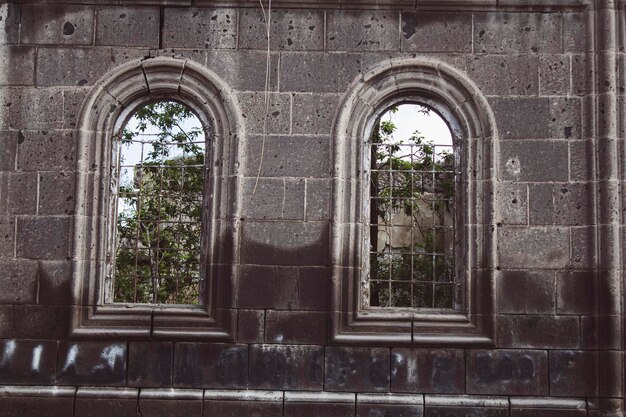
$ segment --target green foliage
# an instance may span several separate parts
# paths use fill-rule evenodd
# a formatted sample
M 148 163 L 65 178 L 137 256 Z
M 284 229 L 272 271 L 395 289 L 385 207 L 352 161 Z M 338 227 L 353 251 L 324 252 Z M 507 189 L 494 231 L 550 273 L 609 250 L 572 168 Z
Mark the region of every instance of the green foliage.
M 142 162 L 134 167 L 134 176 L 130 178 L 121 178 L 118 190 L 119 199 L 117 225 L 114 292 L 114 302 L 161 303 L 192 304 L 198 303 L 200 274 L 200 263 L 199 258 L 201 237 L 202 201 L 205 171 L 204 166 L 205 151 L 202 137 L 202 126 L 196 125 L 186 130 L 182 127 L 194 115 L 189 109 L 179 103 L 169 102 L 158 102 L 146 106 L 136 111 L 132 125 L 136 122 L 137 128 L 132 131 L 127 127 L 120 136 L 122 157 L 129 152 L 133 141 L 140 140 L 146 142 L 147 152 Z
M 453 304 L 454 263 L 452 257 L 445 254 L 445 249 L 440 246 L 442 228 L 436 229 L 427 224 L 422 224 L 424 217 L 432 218 L 432 211 L 443 217 L 447 213 L 452 216 L 454 193 L 454 155 L 449 148 L 439 151 L 433 142 L 428 140 L 418 131 L 405 141 L 395 141 L 392 136 L 397 129 L 393 122 L 379 119 L 371 136 L 370 221 L 370 240 L 372 252 L 370 256 L 370 306 L 431 308 L 451 308 Z M 390 248 L 377 248 L 379 228 L 393 229 L 392 218 L 402 212 L 413 221 L 414 235 L 422 236 L 409 246 Z M 419 111 L 428 114 L 429 108 L 421 107 Z

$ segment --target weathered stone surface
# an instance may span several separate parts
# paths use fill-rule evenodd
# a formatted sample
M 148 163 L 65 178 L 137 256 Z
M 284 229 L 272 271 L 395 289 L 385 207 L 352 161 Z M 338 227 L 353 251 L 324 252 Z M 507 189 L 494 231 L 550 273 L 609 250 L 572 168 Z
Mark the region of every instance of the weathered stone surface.
M 225 400 L 204 400 L 204 417 L 211 417 L 215 416 L 226 417 L 239 417 L 244 415 L 248 416 L 263 417 L 278 417 L 283 416 L 283 401 L 269 401 L 251 400 L 245 401 Z
M 597 391 L 595 381 L 597 374 L 597 369 L 595 365 L 597 360 L 597 352 L 571 351 L 550 351 L 550 394 L 556 396 L 593 396 L 597 395 Z
M 557 314 L 592 314 L 594 311 L 594 295 L 598 292 L 596 275 L 591 271 L 572 271 L 568 272 L 557 272 Z
M 466 389 L 468 394 L 507 395 L 548 395 L 548 356 L 546 351 L 530 350 L 469 350 L 468 354 L 467 367 L 467 382 Z
M 270 50 L 324 50 L 324 15 L 323 11 L 307 10 L 282 10 L 272 10 L 271 15 Z M 247 9 L 240 12 L 239 32 L 239 48 L 246 49 L 267 49 L 267 29 L 263 12 L 257 9 Z
M 390 50 L 397 51 L 400 43 L 398 26 L 399 22 L 398 12 L 386 11 L 360 12 L 354 11 L 335 11 L 327 13 L 326 29 L 327 33 L 326 43 L 328 50 L 335 51 L 386 51 Z
M 96 80 L 106 73 L 109 68 L 111 61 L 111 53 L 108 48 L 90 49 L 82 48 L 78 49 L 64 48 L 60 49 L 54 48 L 42 48 L 38 50 L 37 59 L 37 66 L 36 81 L 38 86 L 78 86 L 93 85 Z
M 249 221 L 244 224 L 243 232 L 246 245 L 242 248 L 241 261 L 246 264 L 271 265 L 299 265 L 326 266 L 328 255 L 324 249 L 325 245 L 328 240 L 328 226 L 322 223 L 314 222 L 253 222 Z
M 497 343 L 499 347 L 532 348 L 545 348 L 549 349 L 578 348 L 580 345 L 580 323 L 578 317 L 571 317 L 531 315 L 502 315 L 498 317 L 498 336 Z
M 19 417 L 23 416 L 36 417 L 74 417 L 74 400 L 73 396 L 67 395 L 55 397 L 53 396 L 8 396 L 0 397 L 0 417 Z
M 265 343 L 290 344 L 325 344 L 327 340 L 327 330 L 328 314 L 325 312 L 314 312 L 310 311 L 306 312 L 266 310 Z
M 554 187 L 552 183 L 536 183 L 528 185 L 529 193 L 529 204 L 528 208 L 529 216 L 529 223 L 532 225 L 551 225 L 555 223 L 554 196 Z
M 23 131 L 18 134 L 17 163 L 18 169 L 28 171 L 70 171 L 74 169 L 76 157 L 75 136 L 74 132 L 62 131 L 44 131 Z
M 325 359 L 325 390 L 336 391 L 381 392 L 389 392 L 390 378 L 390 352 L 388 348 L 358 348 L 328 346 L 326 350 Z
M 330 212 L 331 188 L 331 181 L 323 179 L 312 179 L 310 178 L 306 180 L 306 210 L 305 215 L 307 221 L 323 220 L 327 218 Z
M 14 172 L 9 174 L 5 174 L 8 179 L 8 203 L 9 209 L 7 214 L 29 215 L 33 215 L 37 213 L 38 173 L 27 172 Z
M 555 280 L 553 271 L 508 271 L 504 270 L 496 280 L 497 302 L 497 311 L 504 314 L 508 313 L 513 314 L 553 314 L 555 311 Z
M 260 177 L 303 177 L 326 178 L 330 176 L 330 159 L 329 138 L 325 136 L 295 136 L 291 137 L 275 136 L 269 136 L 264 138 L 260 136 L 252 136 L 248 138 L 247 161 L 243 174 L 249 177 L 257 177 L 261 155 L 263 155 Z M 316 155 L 316 158 L 311 158 L 310 155 Z M 260 151 L 264 148 L 264 152 Z
M 571 71 L 570 57 L 567 55 L 542 55 L 539 59 L 539 95 L 566 95 L 570 93 L 572 81 L 570 77 Z
M 75 412 L 74 417 L 106 417 L 110 416 L 123 417 L 136 417 L 137 413 L 137 398 L 124 398 L 120 393 L 112 392 L 108 395 L 112 396 L 108 398 L 103 394 L 97 398 L 93 398 L 83 392 L 78 391 L 75 405 Z M 114 396 L 120 396 L 116 398 L 110 398 Z
M 38 303 L 44 305 L 71 305 L 74 301 L 71 284 L 71 275 L 72 271 L 71 266 L 71 262 L 66 260 L 60 261 L 39 261 L 39 276 Z
M 558 227 L 536 227 L 524 228 L 502 227 L 498 229 L 499 252 L 500 256 L 499 262 L 502 268 L 526 268 L 530 269 L 539 267 L 546 268 L 563 268 L 567 266 L 570 260 L 570 239 L 569 232 L 566 228 Z
M 465 386 L 465 355 L 462 349 L 423 349 L 393 348 L 391 359 L 391 392 L 406 392 L 435 393 L 446 394 L 463 393 Z
M 308 135 L 317 134 L 329 134 L 331 131 L 333 120 L 337 111 L 337 107 L 340 100 L 340 95 L 330 94 L 293 94 L 293 112 L 292 121 L 294 134 L 304 134 Z
M 266 94 L 263 92 L 246 92 L 238 94 L 238 98 L 242 116 L 245 120 L 247 131 L 252 134 L 288 134 L 291 130 L 291 95 L 287 94 L 272 93 Z
M 300 267 L 298 270 L 298 301 L 297 305 L 299 309 L 306 310 L 311 310 L 326 311 L 329 309 L 331 297 L 330 278 L 330 273 L 328 268 L 322 267 Z
M 20 259 L 7 259 L 0 261 L 0 304 L 12 304 L 35 303 L 37 294 L 38 274 L 38 266 L 36 261 Z
M 561 53 L 561 19 L 559 14 L 551 13 L 515 13 L 497 12 L 495 13 L 479 13 L 474 16 L 474 47 L 476 52 L 497 53 Z
M 17 144 L 18 136 L 18 132 L 10 131 L 4 131 L 0 133 L 0 144 L 2 145 L 0 148 L 0 171 L 13 171 L 16 167 Z
M 324 349 L 323 346 L 251 345 L 250 350 L 249 377 L 249 386 L 254 389 L 291 390 L 321 390 L 323 385 Z
M 356 417 L 372 417 L 376 416 L 395 417 L 423 417 L 423 405 L 375 404 L 357 404 Z
M 503 224 L 516 225 L 524 225 L 528 224 L 528 185 L 524 183 L 504 183 L 499 185 L 498 190 L 498 211 L 499 219 Z
M 26 85 L 30 86 L 34 85 L 35 53 L 35 48 L 27 47 L 13 47 L 5 46 L 0 52 L 0 85 Z
M 298 269 L 294 267 L 266 266 L 249 265 L 251 266 L 241 266 L 240 270 L 238 292 L 238 306 L 241 308 L 265 308 L 290 309 L 296 307 L 298 303 Z
M 483 407 L 461 406 L 456 407 L 450 406 L 426 406 L 424 416 L 427 417 L 451 416 L 476 417 L 509 417 L 509 409 L 502 407 L 498 408 L 492 407 Z
M 210 50 L 207 54 L 206 65 L 208 69 L 214 72 L 232 88 L 241 91 L 266 91 L 266 84 L 267 54 L 262 51 L 242 51 L 232 52 L 227 50 L 215 51 Z M 270 73 L 269 82 L 267 90 L 276 92 L 278 84 L 278 53 L 270 53 L 270 64 L 269 69 Z
M 141 412 L 141 415 L 145 417 L 202 417 L 202 398 L 201 397 L 197 399 L 168 399 L 170 400 L 148 399 L 140 398 L 138 408 Z
M 468 13 L 456 13 L 452 15 L 445 13 L 419 11 L 421 12 L 403 12 L 401 18 L 401 47 L 403 51 L 432 52 L 471 52 L 472 46 L 472 16 Z
M 475 55 L 468 59 L 467 69 L 468 73 L 485 95 L 497 95 L 501 96 L 516 95 L 537 95 L 539 88 L 539 84 L 538 71 L 539 61 L 536 56 L 528 55 Z
M 57 343 L 52 341 L 1 340 L 0 343 L 0 383 L 10 385 L 19 384 L 42 385 L 48 385 L 53 383 L 55 378 L 55 374 Z
M 97 21 L 95 39 L 96 45 L 107 45 L 140 46 L 155 48 L 159 48 L 159 35 L 160 13 L 158 8 L 154 7 L 144 7 L 128 6 L 126 7 L 100 7 L 96 9 Z
M 44 215 L 69 215 L 74 214 L 75 200 L 74 201 L 75 183 L 75 174 L 72 172 L 46 172 L 39 175 L 38 213 Z
M 74 5 L 57 5 L 34 4 L 22 6 L 20 38 L 22 44 L 51 44 L 84 45 L 92 44 L 94 29 L 94 7 Z
M 17 339 L 34 339 L 57 340 L 68 338 L 69 328 L 68 324 L 71 312 L 70 307 L 66 306 L 17 305 L 13 309 L 12 336 Z
M 319 416 L 332 417 L 351 417 L 355 415 L 355 408 L 354 404 L 348 403 L 335 403 L 329 400 L 329 401 L 318 402 L 294 401 L 285 402 L 284 409 L 284 417 L 315 417 Z
M 500 165 L 501 175 L 506 179 L 512 181 L 565 181 L 568 176 L 568 157 L 567 150 L 568 144 L 564 141 L 508 141 L 501 144 Z
M 163 47 L 168 48 L 184 47 L 189 48 L 234 49 L 237 41 L 237 17 L 238 11 L 234 9 L 212 8 L 165 8 L 163 31 Z
M 237 338 L 237 342 L 242 343 L 263 343 L 263 336 L 265 333 L 265 310 L 258 310 L 238 309 L 238 319 Z
M 584 417 L 588 415 L 585 409 L 568 410 L 560 409 L 531 408 L 518 408 L 520 409 L 512 408 L 510 416 L 513 417 L 533 417 L 537 416 L 546 417 Z
M 11 337 L 12 313 L 12 306 L 8 305 L 0 305 L 0 338 L 7 339 Z
M 258 181 L 254 178 L 246 178 L 244 181 L 244 193 L 247 197 L 243 203 L 242 215 L 246 218 L 264 220 L 304 220 L 305 188 L 305 179 L 259 178 Z
M 173 375 L 173 382 L 176 387 L 232 388 L 243 388 L 247 386 L 248 380 L 247 370 L 248 358 L 248 345 L 243 345 L 187 343 L 178 343 L 175 348 Z
M 62 341 L 59 345 L 57 368 L 57 383 L 63 385 L 112 386 L 122 386 L 126 384 L 127 357 L 127 343 L 103 341 L 68 342 Z
M 138 387 L 166 387 L 172 385 L 172 364 L 174 355 L 173 350 L 173 344 L 168 342 L 131 342 L 129 345 L 128 385 Z
M 0 259 L 7 258 L 12 258 L 15 250 L 15 221 L 14 217 L 4 216 L 0 216 Z M 0 191 L 0 198 L 2 198 L 2 194 Z
M 24 130 L 28 129 L 37 130 L 58 129 L 63 126 L 63 117 L 62 113 L 63 109 L 63 98 L 62 91 L 58 89 L 40 89 L 32 88 L 0 87 L 0 106 L 3 110 L 3 116 L 0 120 L 0 130 Z M 18 142 L 19 145 L 21 137 Z
M 18 257 L 34 259 L 66 259 L 69 253 L 69 231 L 70 221 L 69 217 L 49 217 L 40 216 L 36 217 L 17 218 L 16 253 Z

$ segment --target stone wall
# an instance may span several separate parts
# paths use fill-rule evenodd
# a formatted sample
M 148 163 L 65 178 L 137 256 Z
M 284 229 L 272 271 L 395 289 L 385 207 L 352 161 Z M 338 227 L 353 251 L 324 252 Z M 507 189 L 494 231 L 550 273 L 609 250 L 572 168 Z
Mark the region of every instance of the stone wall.
M 275 1 L 272 10 L 269 91 L 271 117 L 264 136 L 265 71 L 268 55 L 262 11 L 257 1 L 156 1 L 98 2 L 83 1 L 11 2 L 0 6 L 0 252 L 0 416 L 321 416 L 622 416 L 624 411 L 625 379 L 624 279 L 622 270 L 624 133 L 624 4 L 611 2 L 487 0 L 445 1 Z M 362 339 L 339 339 L 338 316 L 349 313 L 339 308 L 334 252 L 336 201 L 338 116 L 352 88 L 378 70 L 405 60 L 430 60 L 458 72 L 477 88 L 471 98 L 484 97 L 494 132 L 484 154 L 486 191 L 480 199 L 495 201 L 471 246 L 487 258 L 471 293 L 471 303 L 492 303 L 482 310 L 494 326 L 480 343 L 439 339 L 430 344 L 420 339 L 409 320 L 407 339 L 369 339 L 367 328 Z M 225 331 L 216 338 L 191 340 L 182 335 L 156 337 L 153 313 L 147 313 L 146 332 L 139 335 L 122 331 L 76 332 L 90 308 L 76 282 L 91 275 L 78 270 L 77 238 L 84 225 L 82 202 L 98 199 L 98 190 L 85 187 L 83 165 L 99 148 L 81 141 L 91 109 L 85 106 L 106 79 L 125 65 L 142 68 L 165 57 L 189 68 L 205 68 L 220 79 L 241 123 L 233 139 L 238 207 L 228 226 L 236 230 L 235 251 L 220 310 Z M 257 191 L 253 192 L 262 148 L 265 154 Z

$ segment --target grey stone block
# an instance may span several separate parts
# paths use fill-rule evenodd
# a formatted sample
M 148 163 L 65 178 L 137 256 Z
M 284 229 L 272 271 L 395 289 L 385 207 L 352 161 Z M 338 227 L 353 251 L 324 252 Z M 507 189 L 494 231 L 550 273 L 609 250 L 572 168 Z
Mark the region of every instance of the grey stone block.
M 572 241 L 572 251 L 571 268 L 587 269 L 592 268 L 596 263 L 596 255 L 594 243 L 596 238 L 596 235 L 593 227 L 571 227 Z
M 338 94 L 293 94 L 293 107 L 292 122 L 294 134 L 330 134 L 341 96 Z
M 18 152 L 17 163 L 18 169 L 28 171 L 70 171 L 75 168 L 76 148 L 74 132 L 68 131 L 23 131 L 21 136 L 18 140 Z
M 14 172 L 5 174 L 8 178 L 8 214 L 16 214 L 20 215 L 27 214 L 37 214 L 38 177 L 37 173 L 31 172 Z
M 536 181 L 540 182 L 549 181 L 565 181 L 568 177 L 568 143 L 565 141 L 542 141 L 534 140 L 532 141 L 507 141 L 502 143 L 500 149 L 500 174 L 503 179 L 510 181 Z M 531 208 L 533 204 L 533 196 L 531 189 L 530 202 Z
M 74 186 L 75 176 L 75 172 L 45 172 L 40 174 L 39 181 L 39 190 L 38 213 L 44 215 L 63 214 L 70 215 L 74 213 L 75 202 L 74 195 L 75 191 Z
M 500 183 L 497 191 L 498 213 L 498 218 L 501 223 L 510 225 L 521 224 L 528 224 L 528 186 L 524 183 Z
M 571 82 L 570 56 L 566 55 L 542 55 L 539 59 L 539 78 L 540 80 L 539 95 L 565 95 L 569 94 L 571 90 L 570 86 Z
M 240 268 L 239 283 L 237 290 L 238 308 L 260 309 L 264 308 L 287 309 L 298 308 L 298 268 L 294 267 L 266 266 L 254 265 L 242 265 Z
M 498 325 L 497 342 L 498 346 L 504 348 L 528 348 L 559 349 L 578 348 L 580 345 L 580 322 L 578 317 L 566 316 L 531 315 L 500 315 L 497 320 Z
M 304 310 L 308 310 L 327 311 L 331 302 L 331 296 L 330 273 L 328 268 L 324 267 L 300 267 L 298 270 L 298 297 L 297 308 Z
M 571 74 L 572 94 L 580 96 L 585 95 L 592 84 L 592 80 L 595 73 L 593 66 L 588 64 L 587 60 L 585 55 L 571 55 Z
M 590 185 L 578 183 L 567 183 L 565 184 L 554 184 L 555 223 L 562 225 L 586 225 L 592 223 L 592 209 L 591 202 L 593 198 Z
M 160 13 L 158 7 L 151 7 L 129 6 L 123 7 L 117 6 L 115 7 L 100 7 L 96 9 L 97 22 L 96 27 L 96 45 L 142 46 L 155 48 L 159 48 L 159 39 Z
M 8 259 L 4 260 L 0 260 L 0 303 L 5 304 L 35 304 L 37 296 L 38 272 L 39 272 L 37 262 L 23 259 Z
M 7 216 L 0 216 L 0 258 L 13 258 L 15 251 L 15 218 Z M 3 198 L 1 192 L 0 194 L 0 198 Z
M 300 265 L 325 266 L 328 258 L 326 246 L 328 241 L 328 227 L 326 223 L 312 222 L 245 222 L 243 230 L 243 237 L 244 241 L 241 254 L 241 262 L 247 264 L 270 265 Z
M 275 50 L 324 50 L 324 15 L 323 11 L 305 10 L 279 10 L 271 11 L 270 49 Z M 240 12 L 238 48 L 243 49 L 267 49 L 267 30 L 265 21 L 262 11 L 258 9 L 245 9 Z
M 500 395 L 548 395 L 548 355 L 546 351 L 534 350 L 468 350 L 466 393 L 471 394 Z
M 300 178 L 298 179 L 285 179 L 285 201 L 282 212 L 282 218 L 286 220 L 304 220 L 305 214 L 305 179 Z
M 0 171 L 12 171 L 16 169 L 17 142 L 18 140 L 19 132 L 11 131 L 4 131 L 0 133 Z
M 70 261 L 62 260 L 64 261 L 39 261 L 39 280 L 38 303 L 44 305 L 71 305 L 74 301 L 73 297 L 72 278 L 72 271 Z
M 249 136 L 246 151 L 246 164 L 244 168 L 244 175 L 250 177 L 256 177 L 261 159 L 262 153 L 263 155 L 260 177 L 272 177 L 327 178 L 330 174 L 330 142 L 328 136 L 301 136 L 293 137 L 271 136 L 265 138 L 258 136 Z
M 393 348 L 391 359 L 391 392 L 413 392 L 446 394 L 463 393 L 465 386 L 465 352 L 461 349 L 425 349 Z
M 497 300 L 497 311 L 504 314 L 508 313 L 513 314 L 554 314 L 555 310 L 555 282 L 554 271 L 512 271 L 504 270 L 496 280 Z
M 294 311 L 286 311 L 266 310 L 265 335 L 265 343 L 288 344 L 313 344 L 322 345 L 327 342 L 327 333 L 328 313 L 324 312 L 316 312 L 308 311 L 304 312 Z
M 0 49 L 0 85 L 25 85 L 30 86 L 34 85 L 35 53 L 35 48 L 28 47 L 6 46 Z
M 309 92 L 344 92 L 349 83 L 353 81 L 357 76 L 366 72 L 375 64 L 384 58 L 375 54 L 353 53 L 310 53 L 286 52 L 281 55 L 280 91 Z
M 34 259 L 66 259 L 69 254 L 69 235 L 70 217 L 41 217 L 21 217 L 17 219 L 16 253 L 18 257 Z
M 550 225 L 554 224 L 555 215 L 554 204 L 554 196 L 552 183 L 536 183 L 529 185 L 529 220 L 531 225 Z
M 15 305 L 13 312 L 13 318 L 12 337 L 18 339 L 57 340 L 66 339 L 69 335 L 71 308 L 66 306 L 19 305 Z
M 595 300 L 593 295 L 598 293 L 598 287 L 596 274 L 592 271 L 570 271 L 566 272 L 557 272 L 557 314 L 593 314 L 595 309 Z
M 247 367 L 248 363 L 248 345 L 242 344 L 214 344 L 192 343 L 177 343 L 175 347 L 173 371 L 173 384 L 177 387 L 202 387 L 227 389 L 231 388 L 246 388 L 248 381 Z
M 126 382 L 127 359 L 128 351 L 126 343 L 103 341 L 63 342 L 59 346 L 57 372 L 57 383 L 61 385 L 114 386 L 123 386 Z
M 63 124 L 63 94 L 61 89 L 48 89 L 30 88 L 0 87 L 0 108 L 2 108 L 4 117 L 0 121 L 0 130 L 35 130 L 60 129 Z
M 327 15 L 326 30 L 327 30 L 326 39 L 327 50 L 334 51 L 396 51 L 400 50 L 399 27 L 399 13 L 392 11 L 329 11 Z
M 245 121 L 246 131 L 251 134 L 288 134 L 291 130 L 291 96 L 288 94 L 270 93 L 267 97 L 268 102 L 266 107 L 266 94 L 263 92 L 244 92 L 237 95 L 241 110 L 241 114 Z
M 64 89 L 62 99 L 62 128 L 67 129 L 76 129 L 77 119 L 82 106 L 83 102 L 91 90 L 90 86 L 89 87 L 78 88 Z
M 214 72 L 232 88 L 241 91 L 264 91 L 266 82 L 267 53 L 260 51 L 240 51 L 234 52 L 233 51 L 208 51 L 206 65 L 208 69 Z M 278 86 L 278 53 L 270 53 L 270 66 L 269 91 L 276 91 Z
M 312 179 L 310 178 L 306 180 L 306 211 L 305 215 L 307 221 L 314 220 L 324 220 L 328 218 L 330 212 L 331 196 L 331 191 L 332 185 L 330 180 L 324 179 Z
M 193 48 L 226 49 L 234 49 L 237 45 L 237 10 L 225 8 L 165 8 L 163 31 L 163 47 L 168 48 L 176 47 Z
M 567 350 L 560 351 L 556 350 L 550 352 L 550 394 L 554 396 L 566 396 L 570 397 L 585 396 L 594 396 L 598 395 L 596 384 L 596 379 L 598 375 L 597 363 L 598 357 L 598 352 Z
M 37 73 L 36 78 L 38 86 L 78 86 L 91 85 L 104 74 L 109 68 L 111 60 L 110 49 L 106 48 L 102 49 L 63 49 L 41 48 L 38 51 L 37 62 Z
M 11 337 L 12 317 L 12 305 L 0 305 L 0 338 L 7 339 Z
M 173 343 L 165 342 L 131 342 L 129 345 L 128 386 L 143 387 L 166 387 L 172 384 Z
M 567 228 L 559 227 L 530 227 L 526 228 L 516 227 L 500 227 L 498 231 L 499 261 L 501 268 L 506 269 L 529 268 L 566 268 L 570 261 L 570 235 Z
M 527 12 L 519 13 L 495 12 L 475 13 L 474 20 L 474 52 L 501 53 L 561 53 L 561 15 L 554 13 L 537 13 Z
M 498 95 L 502 96 L 511 95 L 537 95 L 539 87 L 539 80 L 538 76 L 539 60 L 536 56 L 528 55 L 475 55 L 468 59 L 467 66 L 467 71 L 469 75 L 482 91 L 486 95 Z
M 0 9 L 0 16 L 4 22 L 4 31 L 0 36 L 0 40 L 7 45 L 19 43 L 19 28 L 21 17 L 21 10 L 22 6 L 20 4 L 12 3 L 8 3 L 4 8 Z
M 585 52 L 587 49 L 587 43 L 592 41 L 588 39 L 587 30 L 587 15 L 583 12 L 567 12 L 562 14 L 563 26 L 563 46 L 564 52 Z
M 468 405 L 452 406 L 430 406 L 426 405 L 424 417 L 457 416 L 470 417 L 509 417 L 509 412 L 508 408 L 488 407 L 472 406 Z
M 470 13 L 451 13 L 429 12 L 419 11 L 421 12 L 402 12 L 401 19 L 401 51 L 432 52 L 471 52 L 472 46 L 472 17 Z
M 327 346 L 325 352 L 324 386 L 326 390 L 332 391 L 373 392 L 388 392 L 390 384 L 390 348 L 372 348 Z
M 244 195 L 242 213 L 245 218 L 277 220 L 285 219 L 304 220 L 304 180 L 287 180 L 279 178 L 259 178 L 258 185 L 255 178 L 247 178 L 244 180 L 243 195 Z
M 238 309 L 237 343 L 263 343 L 263 338 L 265 330 L 265 310 L 258 310 Z
M 323 386 L 324 348 L 320 346 L 292 345 L 250 345 L 250 361 L 249 365 L 250 387 L 254 389 L 285 390 L 321 390 Z
M 62 396 L 31 396 L 19 395 L 0 397 L 0 417 L 20 417 L 24 416 L 35 417 L 74 417 L 74 400 L 73 395 L 66 394 Z
M 22 7 L 20 38 L 22 43 L 29 44 L 55 44 L 78 45 L 93 45 L 94 21 L 94 11 L 92 6 L 65 5 L 27 4 Z
M 0 361 L 0 383 L 5 384 L 47 385 L 54 384 L 55 374 L 57 343 L 53 341 L 0 340 L 0 352 L 2 352 L 2 361 Z
M 572 181 L 586 181 L 592 179 L 592 170 L 594 154 L 592 151 L 592 143 L 589 141 L 577 141 L 569 141 L 569 152 L 570 172 L 569 179 Z

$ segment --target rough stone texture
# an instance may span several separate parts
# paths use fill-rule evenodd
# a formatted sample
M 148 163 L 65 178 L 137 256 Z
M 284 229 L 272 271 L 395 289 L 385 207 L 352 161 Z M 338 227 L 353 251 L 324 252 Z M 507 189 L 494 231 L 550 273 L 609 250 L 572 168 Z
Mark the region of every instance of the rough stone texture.
M 0 5 L 0 385 L 0 416 L 219 416 L 496 417 L 596 417 L 609 415 L 624 396 L 623 236 L 626 231 L 624 168 L 625 42 L 626 12 L 614 4 L 560 0 L 514 0 L 428 3 L 403 0 L 280 1 L 272 3 L 269 56 L 263 12 L 254 0 L 11 1 Z M 106 207 L 109 178 L 94 176 L 101 168 L 106 171 L 111 153 L 106 140 L 81 148 L 85 127 L 80 120 L 97 115 L 84 105 L 98 81 L 130 62 L 152 64 L 158 56 L 178 59 L 185 83 L 194 64 L 206 68 L 222 82 L 199 100 L 222 103 L 230 96 L 242 124 L 227 132 L 232 160 L 218 160 L 211 173 L 232 162 L 231 188 L 214 193 L 215 201 L 240 208 L 219 219 L 209 231 L 218 234 L 217 259 L 237 247 L 233 264 L 212 268 L 218 288 L 227 288 L 228 300 L 210 298 L 210 308 L 188 307 L 178 323 L 191 326 L 178 332 L 130 337 L 134 325 L 86 335 L 69 334 L 82 311 L 72 306 L 86 302 L 73 285 L 81 273 L 80 256 L 106 259 L 106 221 L 84 217 L 92 207 Z M 494 337 L 478 346 L 450 338 L 449 321 L 422 327 L 422 310 L 366 326 L 359 323 L 386 312 L 355 315 L 343 309 L 345 299 L 358 300 L 360 284 L 348 291 L 347 279 L 360 280 L 363 252 L 362 167 L 347 173 L 338 151 L 360 162 L 361 133 L 339 143 L 338 117 L 345 108 L 361 103 L 372 115 L 360 127 L 363 132 L 383 108 L 369 109 L 381 94 L 387 107 L 397 98 L 446 104 L 454 101 L 463 159 L 477 163 L 462 173 L 457 212 L 467 214 L 472 232 L 469 246 L 480 260 L 471 267 L 470 297 L 462 307 L 479 306 L 477 335 L 493 313 Z M 358 83 L 370 82 L 369 70 L 380 71 L 406 58 L 434 62 L 426 88 L 398 98 L 392 90 L 402 83 L 402 73 L 353 101 L 345 100 Z M 204 314 L 232 318 L 222 333 L 206 336 Z M 74 237 L 81 232 L 102 234 L 93 248 L 74 248 Z M 341 206 L 338 185 L 347 182 L 354 211 Z M 145 314 L 147 325 L 171 310 L 161 305 Z M 337 271 L 338 258 L 356 258 L 355 269 Z M 584 398 L 580 410 L 561 406 L 575 397 Z M 441 89 L 433 88 L 450 68 L 452 79 Z M 331 246 L 350 229 L 356 232 L 340 247 Z M 81 170 L 87 170 L 94 186 L 85 187 Z M 476 196 L 477 207 L 465 207 L 468 196 Z M 87 276 L 108 266 L 95 262 Z M 76 208 L 79 195 L 87 195 L 86 205 Z M 470 93 L 456 98 L 461 83 Z M 121 315 L 140 311 L 128 306 Z M 186 320 L 191 309 L 198 321 Z M 460 256 L 463 275 L 468 262 Z M 216 146 L 226 139 L 213 135 Z

